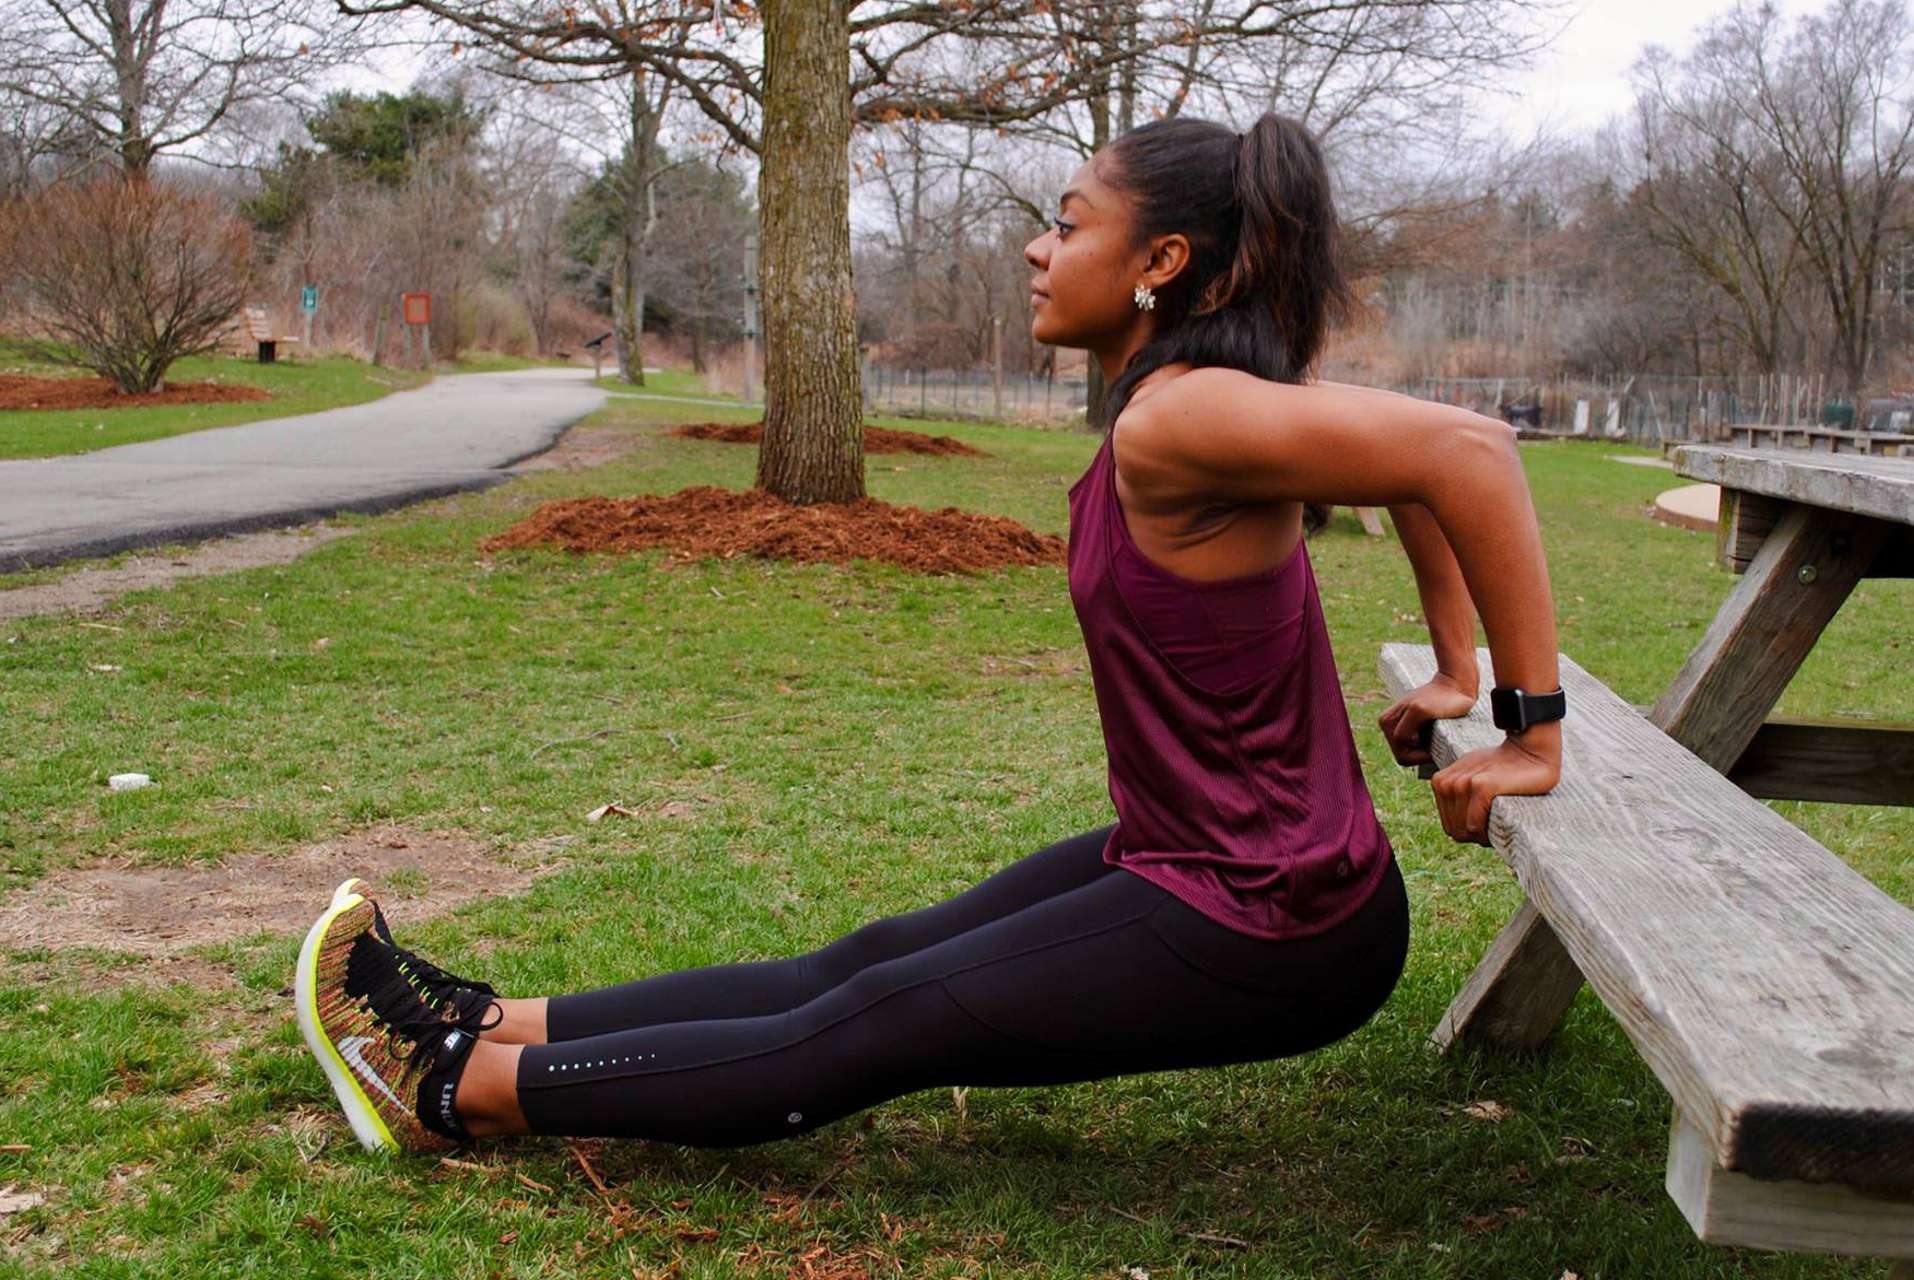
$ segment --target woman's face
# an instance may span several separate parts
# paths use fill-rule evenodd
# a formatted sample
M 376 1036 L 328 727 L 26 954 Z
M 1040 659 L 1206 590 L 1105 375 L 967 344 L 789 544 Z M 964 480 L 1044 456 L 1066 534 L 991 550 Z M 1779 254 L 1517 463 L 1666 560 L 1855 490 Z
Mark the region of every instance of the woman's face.
M 1144 315 L 1133 303 L 1132 292 L 1149 262 L 1146 249 L 1130 245 L 1130 218 L 1126 201 L 1099 178 L 1101 151 L 1079 166 L 1063 191 L 1052 226 L 1025 246 L 1025 258 L 1035 272 L 1031 282 L 1032 338 L 1048 345 L 1083 348 L 1110 344 L 1142 321 Z

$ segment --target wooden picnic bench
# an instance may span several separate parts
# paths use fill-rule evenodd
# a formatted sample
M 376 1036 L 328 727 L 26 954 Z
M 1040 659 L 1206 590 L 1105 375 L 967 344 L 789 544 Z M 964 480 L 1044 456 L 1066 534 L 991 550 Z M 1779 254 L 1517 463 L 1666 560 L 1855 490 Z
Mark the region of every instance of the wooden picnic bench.
M 1733 445 L 1745 447 L 1787 447 L 1827 453 L 1849 453 L 1885 456 L 1914 456 L 1914 436 L 1898 432 L 1870 432 L 1803 424 L 1760 424 L 1738 423 L 1728 426 Z
M 228 333 L 238 355 L 256 354 L 259 363 L 275 363 L 277 345 L 281 343 L 297 343 L 301 341 L 299 335 L 277 334 L 273 331 L 267 309 L 259 306 L 247 306 L 234 319 Z
M 1549 1039 L 1586 980 L 1673 1099 L 1665 1187 L 1701 1240 L 1748 1247 L 1914 1260 L 1914 914 L 1563 655 L 1558 659 L 1568 698 L 1561 781 L 1547 796 L 1498 796 L 1491 807 L 1488 835 L 1527 896 L 1430 1037 L 1444 1051 L 1463 1044 L 1532 1051 Z M 1467 752 L 1503 741 L 1490 719 L 1485 679 L 1483 696 L 1468 717 L 1434 721 L 1427 776 Z M 1429 645 L 1385 644 L 1379 663 L 1386 687 L 1397 697 L 1431 678 L 1437 666 Z M 1477 651 L 1480 671 L 1494 669 L 1486 649 Z

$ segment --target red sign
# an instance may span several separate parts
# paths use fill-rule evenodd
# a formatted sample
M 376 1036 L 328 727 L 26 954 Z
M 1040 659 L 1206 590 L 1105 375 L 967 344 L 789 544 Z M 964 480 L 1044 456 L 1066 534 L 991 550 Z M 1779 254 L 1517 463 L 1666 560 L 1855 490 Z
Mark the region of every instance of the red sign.
M 402 294 L 404 323 L 411 325 L 429 325 L 431 316 L 431 294 L 423 292 Z

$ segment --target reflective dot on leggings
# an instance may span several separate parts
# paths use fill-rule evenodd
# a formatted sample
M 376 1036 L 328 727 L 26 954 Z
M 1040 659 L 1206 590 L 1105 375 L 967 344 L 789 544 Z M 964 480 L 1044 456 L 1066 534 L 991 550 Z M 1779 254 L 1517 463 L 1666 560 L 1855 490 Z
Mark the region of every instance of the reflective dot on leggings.
M 802 1116 L 800 1112 L 794 1111 L 787 1116 L 787 1121 L 791 1123 L 797 1123 L 802 1120 Z

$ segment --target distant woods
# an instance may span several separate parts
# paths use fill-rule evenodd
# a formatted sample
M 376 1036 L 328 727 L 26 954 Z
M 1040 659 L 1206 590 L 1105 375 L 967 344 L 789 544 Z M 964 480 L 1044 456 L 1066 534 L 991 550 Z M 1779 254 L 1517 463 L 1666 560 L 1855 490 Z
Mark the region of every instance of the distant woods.
M 857 382 L 844 352 L 891 371 L 1040 378 L 1082 358 L 1031 342 L 1023 245 L 1044 228 L 1070 169 L 1129 126 L 1183 112 L 1245 125 L 1266 108 L 1301 115 L 1322 138 L 1335 170 L 1365 316 L 1331 345 L 1330 373 L 1398 386 L 1430 378 L 1818 374 L 1832 397 L 1914 386 L 1914 208 L 1909 202 L 1911 29 L 1899 0 L 1836 0 L 1802 18 L 1727 2 L 1683 54 L 1646 49 L 1629 78 L 1633 105 L 1590 136 L 1519 141 L 1484 128 L 1480 92 L 1535 55 L 1565 9 L 1551 0 L 1335 0 L 1305 9 L 1220 0 L 1154 5 L 1128 0 L 941 6 L 865 2 L 840 29 L 813 3 L 693 11 L 643 0 L 579 5 L 564 32 L 541 32 L 535 7 L 512 0 L 398 0 L 317 7 L 273 0 L 0 0 L 0 226 L 14 231 L 0 284 L 0 326 L 77 346 L 72 326 L 136 331 L 132 268 L 74 286 L 119 291 L 118 300 L 57 295 L 45 266 L 102 231 L 54 208 L 48 191 L 111 180 L 202 210 L 198 228 L 155 210 L 140 226 L 204 231 L 202 246 L 173 245 L 174 261 L 216 264 L 196 316 L 238 297 L 293 331 L 303 288 L 318 289 L 314 346 L 393 358 L 400 290 L 434 294 L 433 351 L 571 352 L 607 331 L 615 369 L 641 382 L 649 348 L 740 390 L 749 237 L 769 230 L 787 239 L 760 244 L 763 355 L 832 351 L 825 363 L 770 378 L 771 417 L 832 406 L 809 434 L 850 444 Z M 764 186 L 777 111 L 796 121 L 842 76 L 852 128 L 842 158 Z M 791 65 L 815 79 L 767 83 L 761 57 L 767 20 L 799 35 Z M 192 327 L 161 327 L 119 369 L 160 369 Z M 402 89 L 367 92 L 369 67 L 400 68 Z M 759 207 L 774 188 L 789 217 Z

